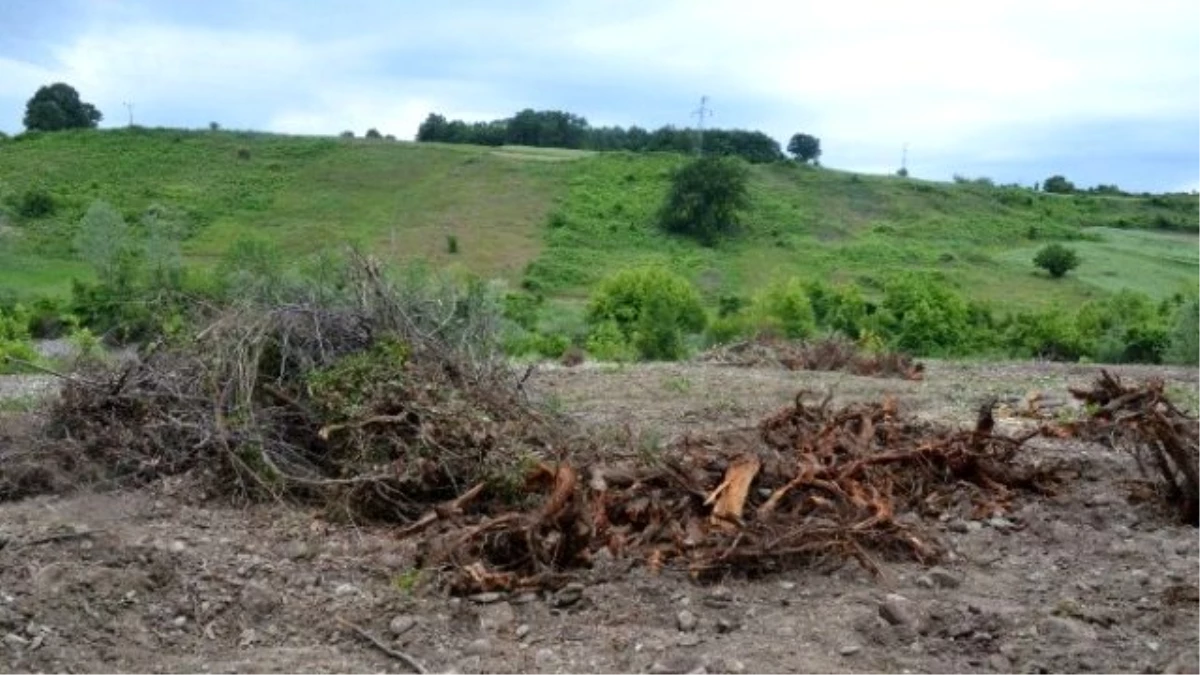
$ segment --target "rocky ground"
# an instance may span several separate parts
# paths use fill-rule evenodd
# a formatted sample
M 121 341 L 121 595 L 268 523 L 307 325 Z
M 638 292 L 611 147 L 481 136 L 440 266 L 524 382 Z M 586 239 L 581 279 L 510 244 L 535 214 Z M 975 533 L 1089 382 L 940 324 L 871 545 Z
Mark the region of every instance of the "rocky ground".
M 1123 455 L 1076 441 L 1037 441 L 1027 451 L 1072 462 L 1080 476 L 1057 498 L 1021 502 L 1010 516 L 982 522 L 946 521 L 935 525 L 954 553 L 941 568 L 887 562 L 883 578 L 872 578 L 853 563 L 700 586 L 670 568 L 657 574 L 624 560 L 602 561 L 575 584 L 555 594 L 448 599 L 413 569 L 413 547 L 387 529 L 329 523 L 318 514 L 278 503 L 242 506 L 207 499 L 185 475 L 134 492 L 105 492 L 102 485 L 68 497 L 44 497 L 0 505 L 0 668 L 16 671 L 407 672 L 407 655 L 431 671 L 484 672 L 1047 672 L 1080 671 L 1197 672 L 1198 664 L 1197 530 L 1173 523 L 1148 504 L 1129 502 L 1134 463 Z M 1089 385 L 1097 370 L 1082 365 L 933 363 L 922 382 L 682 364 L 627 367 L 545 368 L 530 379 L 536 393 L 602 434 L 638 433 L 666 440 L 679 433 L 752 423 L 805 388 L 850 400 L 896 395 L 911 414 L 952 424 L 969 424 L 982 397 L 997 394 L 1015 410 L 1032 390 L 1044 390 L 1049 414 L 1071 414 L 1065 385 Z M 1195 369 L 1117 368 L 1126 377 L 1162 376 L 1194 410 L 1197 381 Z M 1029 421 L 1001 413 L 1000 428 L 1015 429 Z M 24 380 L 20 392 L 46 391 L 46 380 Z

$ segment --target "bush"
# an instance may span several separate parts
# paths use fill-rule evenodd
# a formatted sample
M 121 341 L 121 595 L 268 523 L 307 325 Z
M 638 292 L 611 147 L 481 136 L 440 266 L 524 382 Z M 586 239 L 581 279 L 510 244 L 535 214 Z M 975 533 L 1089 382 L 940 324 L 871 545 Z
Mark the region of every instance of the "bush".
M 0 310 L 0 373 L 7 373 L 18 372 L 22 369 L 21 365 L 9 361 L 9 357 L 29 362 L 34 362 L 38 361 L 38 355 L 31 342 L 27 327 L 29 320 L 28 314 L 22 305 L 16 305 L 11 308 L 4 310 Z
M 1200 299 L 1195 294 L 1176 308 L 1169 332 L 1167 349 L 1164 355 L 1167 362 L 1194 366 L 1200 363 Z
M 1033 260 L 1035 265 L 1046 270 L 1054 278 L 1060 278 L 1072 269 L 1076 268 L 1080 263 L 1079 257 L 1075 251 L 1054 242 L 1040 249 Z
M 1048 178 L 1043 182 L 1041 187 L 1044 192 L 1060 194 L 1070 194 L 1076 191 L 1075 185 L 1064 177 L 1060 175 L 1056 175 Z
M 1043 313 L 1021 313 L 1012 318 L 1002 337 L 1002 343 L 1012 356 L 1047 359 L 1057 361 L 1075 361 L 1089 352 L 1089 348 L 1075 325 L 1061 312 L 1052 311 Z
M 631 346 L 615 321 L 605 321 L 593 328 L 586 341 L 585 345 L 587 352 L 595 358 L 604 361 L 626 362 L 635 360 L 637 356 L 636 350 Z
M 1126 289 L 1104 299 L 1090 301 L 1081 306 L 1075 316 L 1075 324 L 1080 335 L 1090 343 L 1089 354 L 1094 360 L 1105 363 L 1160 363 L 1164 359 L 1170 339 L 1169 320 L 1169 307 L 1165 313 L 1145 294 Z
M 457 254 L 459 251 L 459 246 L 457 237 L 454 235 L 447 235 L 446 239 L 447 247 L 447 252 L 450 254 Z
M 53 215 L 57 209 L 57 203 L 53 195 L 44 186 L 36 186 L 28 189 L 20 195 L 14 206 L 18 215 L 29 220 Z
M 631 346 L 642 358 L 659 360 L 681 358 L 684 354 L 684 334 L 702 331 L 707 318 L 696 290 L 686 279 L 657 268 L 643 268 L 623 271 L 601 282 L 588 307 L 586 320 L 592 328 L 587 349 L 599 358 L 606 358 L 605 353 L 616 356 L 623 354 Z M 614 327 L 620 336 L 620 341 L 611 333 Z
M 862 331 L 867 314 L 867 305 L 856 287 L 835 288 L 820 281 L 814 281 L 803 285 L 812 307 L 815 321 L 818 327 L 841 333 L 852 339 L 857 339 Z
M 660 210 L 658 219 L 661 228 L 668 232 L 692 237 L 706 245 L 714 245 L 719 238 L 735 232 L 739 226 L 739 212 L 748 206 L 748 172 L 741 160 L 725 157 L 704 157 L 686 164 L 673 174 L 667 198 Z
M 947 286 L 946 282 L 935 275 L 905 274 L 892 279 L 886 284 L 881 309 L 874 319 L 876 330 L 887 338 L 894 348 L 920 355 L 947 354 L 960 354 L 969 352 L 973 336 L 970 327 L 970 313 L 967 303 Z
M 810 337 L 816 331 L 816 324 L 813 308 L 802 284 L 796 277 L 781 281 L 776 281 L 760 292 L 754 299 L 750 312 L 756 328 L 761 331 L 777 331 L 788 339 L 804 339 Z

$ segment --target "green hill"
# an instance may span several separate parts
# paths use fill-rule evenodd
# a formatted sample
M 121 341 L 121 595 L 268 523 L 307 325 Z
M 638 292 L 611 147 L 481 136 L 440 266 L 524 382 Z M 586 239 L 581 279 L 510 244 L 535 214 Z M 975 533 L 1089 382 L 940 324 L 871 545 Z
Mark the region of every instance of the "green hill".
M 1198 202 L 1195 196 L 1116 197 L 1085 194 L 1057 195 L 972 183 L 939 183 L 777 164 L 751 166 L 752 205 L 741 238 L 711 249 L 659 233 L 653 222 L 673 168 L 686 159 L 677 155 L 644 155 L 279 136 L 253 133 L 131 129 L 34 135 L 0 141 L 0 287 L 23 295 L 66 292 L 71 277 L 89 274 L 72 250 L 77 223 L 94 199 L 112 203 L 134 224 L 150 209 L 179 224 L 187 236 L 182 251 L 194 265 L 212 264 L 235 240 L 248 235 L 270 240 L 291 258 L 353 241 L 387 259 L 422 258 L 519 283 L 567 301 L 583 298 L 595 281 L 616 269 L 646 263 L 665 265 L 690 277 L 711 301 L 721 294 L 746 294 L 775 277 L 789 275 L 854 283 L 870 296 L 891 272 L 912 269 L 937 270 L 966 296 L 1010 309 L 1072 304 L 1128 286 L 1160 298 L 1197 283 Z M 1084 262 L 1063 280 L 1052 280 L 1030 263 L 1036 249 L 1049 240 L 1072 240 Z M 49 194 L 52 212 L 29 214 L 29 195 Z M 458 254 L 448 252 L 449 236 L 457 239 Z

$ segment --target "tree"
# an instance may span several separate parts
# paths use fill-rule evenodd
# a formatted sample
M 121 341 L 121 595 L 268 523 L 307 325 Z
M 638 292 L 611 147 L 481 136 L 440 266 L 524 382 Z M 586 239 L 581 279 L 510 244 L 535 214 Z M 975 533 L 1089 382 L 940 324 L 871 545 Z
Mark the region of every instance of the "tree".
M 1054 242 L 1040 249 L 1033 260 L 1035 265 L 1046 270 L 1053 278 L 1060 278 L 1080 264 L 1079 257 L 1075 251 Z
M 42 86 L 27 103 L 24 124 L 28 131 L 55 131 L 77 128 L 95 128 L 102 118 L 102 114 L 92 104 L 81 101 L 79 94 L 74 88 L 64 83 L 56 83 L 46 86 Z
M 734 232 L 739 224 L 739 211 L 748 206 L 749 199 L 747 185 L 748 171 L 740 160 L 726 157 L 704 157 L 688 163 L 674 173 L 667 198 L 659 213 L 659 225 L 668 232 L 692 236 L 706 245 L 714 245 L 719 236 Z
M 794 155 L 798 161 L 804 163 L 817 160 L 821 154 L 820 142 L 818 138 L 807 134 L 797 133 L 791 137 L 787 148 L 788 152 Z
M 355 137 L 353 131 L 348 130 L 341 132 L 340 137 L 344 139 L 352 139 Z
M 1046 179 L 1042 185 L 1042 190 L 1047 193 L 1068 194 L 1073 193 L 1076 189 L 1074 184 L 1061 175 L 1055 175 Z
M 376 140 L 382 139 L 382 135 L 376 128 L 371 128 L 366 131 L 365 138 L 369 139 Z

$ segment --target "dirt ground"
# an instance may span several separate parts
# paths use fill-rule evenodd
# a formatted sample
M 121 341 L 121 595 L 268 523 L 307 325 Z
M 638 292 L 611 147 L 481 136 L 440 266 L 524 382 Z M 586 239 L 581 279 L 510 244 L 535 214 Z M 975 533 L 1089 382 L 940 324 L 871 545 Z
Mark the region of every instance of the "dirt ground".
M 386 650 L 404 652 L 433 672 L 1198 672 L 1197 532 L 1126 498 L 1136 471 L 1129 457 L 1078 441 L 1043 441 L 1027 446 L 1041 458 L 1068 458 L 1082 476 L 1056 498 L 1023 501 L 1010 516 L 980 523 L 949 520 L 935 525 L 953 550 L 952 560 L 937 569 L 888 562 L 883 578 L 873 578 L 852 562 L 836 569 L 794 569 L 755 580 L 732 578 L 701 586 L 669 568 L 656 575 L 629 561 L 603 561 L 571 587 L 550 596 L 447 598 L 411 570 L 415 551 L 387 529 L 331 524 L 317 514 L 277 503 L 244 507 L 204 499 L 184 475 L 131 493 L 98 491 L 0 504 L 0 670 L 65 672 L 408 672 L 409 665 Z M 1013 408 L 1032 390 L 1044 390 L 1056 409 L 1070 411 L 1066 385 L 1089 385 L 1097 368 L 1041 364 L 931 363 L 922 382 L 687 364 L 618 367 L 542 368 L 529 380 L 534 393 L 603 434 L 633 434 L 662 443 L 679 434 L 754 424 L 763 415 L 792 400 L 798 390 L 833 391 L 838 402 L 897 395 L 902 411 L 951 424 L 969 425 L 982 398 L 993 394 Z M 1196 369 L 1116 368 L 1126 378 L 1165 377 L 1184 405 L 1196 409 Z M 999 431 L 1010 431 L 1030 422 L 1000 412 Z

